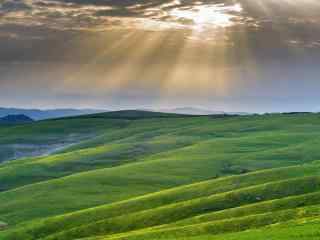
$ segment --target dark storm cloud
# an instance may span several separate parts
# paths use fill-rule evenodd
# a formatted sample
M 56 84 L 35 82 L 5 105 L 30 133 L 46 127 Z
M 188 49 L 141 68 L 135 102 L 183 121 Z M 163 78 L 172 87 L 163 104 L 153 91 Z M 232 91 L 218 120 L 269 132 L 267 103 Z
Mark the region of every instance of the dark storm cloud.
M 102 16 L 119 17 L 137 17 L 141 16 L 141 12 L 137 11 L 133 11 L 129 9 L 121 7 L 115 7 L 117 8 L 102 10 L 97 10 L 95 13 L 96 16 Z
M 12 12 L 23 11 L 27 11 L 31 10 L 31 6 L 30 5 L 25 3 L 24 1 L 20 0 L 4 0 L 4 2 L 0 4 L 1 8 L 0 7 L 1 12 Z
M 170 2 L 170 0 L 120 0 L 122 1 L 114 0 L 55 0 L 56 2 L 71 3 L 81 5 L 92 5 L 103 6 L 122 7 L 130 7 L 139 6 L 140 8 L 144 8 L 158 6 L 168 2 Z

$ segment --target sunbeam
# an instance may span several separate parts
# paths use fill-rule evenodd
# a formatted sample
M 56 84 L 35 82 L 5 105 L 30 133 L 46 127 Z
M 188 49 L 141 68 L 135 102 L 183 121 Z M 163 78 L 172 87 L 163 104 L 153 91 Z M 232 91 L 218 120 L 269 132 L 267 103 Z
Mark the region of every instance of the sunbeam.
M 291 76 L 290 86 L 301 86 L 301 76 L 311 76 L 308 92 L 313 92 L 316 87 L 316 64 L 320 58 L 320 2 L 316 0 L 200 0 L 132 0 L 128 1 L 80 0 L 43 0 L 39 1 L 25 0 L 3 0 L 0 4 L 0 57 L 3 83 L 0 92 L 4 96 L 11 85 L 19 84 L 32 92 L 40 92 L 47 86 L 53 94 L 68 95 L 70 99 L 87 99 L 91 96 L 99 96 L 102 102 L 112 99 L 117 103 L 120 98 L 124 105 L 130 105 L 133 99 L 140 99 L 142 103 L 160 101 L 175 102 L 188 100 L 196 102 L 213 102 L 217 99 L 248 99 L 257 92 L 265 92 L 270 98 L 281 95 L 277 87 L 279 83 L 285 85 Z M 282 94 L 287 95 L 300 95 L 299 91 L 293 90 Z M 300 68 L 304 74 L 290 74 Z M 274 75 L 273 71 L 278 73 L 282 71 L 281 77 Z M 32 88 L 25 82 L 32 82 Z M 310 68 L 307 73 L 305 67 Z

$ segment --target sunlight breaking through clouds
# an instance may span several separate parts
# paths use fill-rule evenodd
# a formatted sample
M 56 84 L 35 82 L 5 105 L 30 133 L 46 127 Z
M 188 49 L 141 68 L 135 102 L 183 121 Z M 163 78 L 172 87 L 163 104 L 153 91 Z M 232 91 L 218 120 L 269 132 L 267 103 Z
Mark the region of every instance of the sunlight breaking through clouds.
M 182 98 L 192 101 L 238 96 L 242 97 L 253 92 L 266 91 L 270 94 L 288 94 L 284 92 L 288 85 L 308 89 L 308 94 L 318 88 L 318 67 L 314 65 L 320 61 L 320 2 L 316 0 L 136 0 L 0 0 L 0 68 L 3 72 L 0 81 L 1 85 L 0 94 L 8 92 L 3 86 L 13 86 L 12 80 L 23 89 L 31 89 L 30 92 L 38 93 L 41 85 L 64 95 L 83 96 L 110 96 L 117 101 L 121 98 L 130 103 L 136 98 L 145 101 Z M 299 86 L 306 75 L 310 78 L 310 85 Z M 40 82 L 33 85 L 34 89 L 29 88 L 30 82 Z M 301 68 L 309 70 L 299 72 Z M 299 95 L 299 91 L 290 94 Z M 280 80 L 274 76 L 281 76 Z M 26 95 L 24 90 L 21 95 Z
M 177 29 L 191 28 L 195 29 L 223 27 L 231 26 L 242 21 L 241 17 L 242 7 L 240 3 L 230 4 L 219 3 L 219 4 L 177 0 L 169 1 L 135 1 L 130 2 L 124 1 L 123 6 L 112 1 L 108 2 L 99 1 L 93 2 L 84 0 L 82 1 L 71 0 L 67 1 L 59 0 L 4 0 L 0 4 L 0 15 L 2 18 L 0 24 L 43 25 L 54 28 L 68 29 L 106 30 L 110 28 L 138 28 L 150 30 Z
M 93 1 L 87 0 L 4 0 L 0 2 L 0 25 L 9 24 L 15 24 L 27 26 L 45 26 L 49 28 L 64 30 L 107 31 L 110 29 L 136 29 L 156 31 L 160 31 L 170 29 L 185 29 L 195 31 L 217 31 L 223 28 L 230 28 L 243 25 L 249 28 L 258 28 L 273 22 L 276 24 L 293 25 L 308 18 L 311 24 L 319 24 L 319 15 L 316 10 L 319 10 L 320 6 L 315 0 L 308 0 L 304 5 L 299 1 L 292 1 L 282 0 L 278 1 L 268 0 L 261 1 L 241 0 L 229 1 L 231 0 L 201 0 L 197 1 L 185 0 L 125 0 L 121 1 L 109 0 L 111 1 L 97 0 Z
M 253 20 L 251 18 L 243 16 L 242 13 L 243 9 L 240 3 L 230 4 L 218 3 L 208 4 L 204 4 L 200 2 L 196 2 L 192 5 L 184 6 L 179 0 L 175 0 L 165 4 L 156 9 L 147 9 L 145 16 L 149 15 L 153 17 L 141 19 L 137 23 L 136 27 L 149 30 L 159 31 L 169 29 L 191 30 L 195 33 L 188 37 L 190 39 L 196 39 L 200 40 L 211 39 L 211 40 L 215 38 L 214 33 L 221 31 L 225 28 L 248 23 Z
M 207 28 L 224 27 L 228 27 L 234 25 L 235 23 L 233 20 L 237 19 L 239 16 L 234 14 L 241 13 L 243 9 L 239 3 L 229 6 L 224 4 L 220 4 L 204 5 L 200 4 L 188 9 L 181 9 L 177 8 L 170 11 L 169 14 L 175 20 L 179 22 L 188 23 L 193 27 L 197 29 Z

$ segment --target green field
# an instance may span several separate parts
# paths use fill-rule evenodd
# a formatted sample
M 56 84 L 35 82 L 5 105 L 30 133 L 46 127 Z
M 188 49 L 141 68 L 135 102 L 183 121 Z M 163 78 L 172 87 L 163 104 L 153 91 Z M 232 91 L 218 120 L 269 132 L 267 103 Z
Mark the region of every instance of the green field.
M 320 239 L 320 114 L 278 114 L 239 116 L 192 116 L 134 111 L 122 111 L 108 113 L 49 120 L 14 126 L 0 126 L 0 185 L 0 240 L 69 240 L 122 239 L 210 240 L 279 240 L 307 240 Z M 9 161 L 10 152 L 19 149 L 19 159 Z M 46 155 L 37 149 L 48 148 Z M 20 146 L 27 146 L 25 150 L 21 151 Z

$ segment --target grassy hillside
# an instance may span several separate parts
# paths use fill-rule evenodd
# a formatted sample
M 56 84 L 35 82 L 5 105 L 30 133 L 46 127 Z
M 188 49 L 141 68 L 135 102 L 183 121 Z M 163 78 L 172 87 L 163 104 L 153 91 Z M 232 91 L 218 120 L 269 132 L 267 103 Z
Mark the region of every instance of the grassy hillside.
M 0 126 L 0 163 L 6 160 L 18 158 L 37 156 L 39 155 L 52 153 L 55 151 L 71 145 L 99 135 L 106 129 L 110 128 L 114 129 L 122 127 L 126 125 L 126 121 L 118 121 L 110 119 L 111 120 L 83 118 L 85 119 L 73 119 L 54 121 L 43 121 L 26 124 L 4 126 Z
M 182 239 L 186 240 L 243 240 L 262 239 L 266 239 L 279 240 L 277 239 L 286 240 L 316 240 L 320 238 L 320 220 L 318 217 L 314 217 L 304 218 L 302 217 L 297 220 L 292 220 L 284 223 L 278 224 L 273 224 L 266 227 L 255 229 L 247 230 L 242 232 L 230 233 L 226 234 L 208 235 L 202 235 L 195 237 L 188 237 Z M 167 240 L 176 240 L 182 238 L 176 237 L 171 237 Z
M 222 236 L 218 236 L 216 237 L 210 236 L 198 238 L 203 240 L 208 239 L 215 240 L 219 239 L 232 240 L 238 239 L 237 240 L 262 239 L 271 239 L 294 240 L 308 240 L 313 239 L 315 240 L 320 238 L 320 218 L 301 218 L 298 220 L 289 222 L 289 223 L 277 225 L 257 230 L 253 230 L 247 231 L 243 233 L 231 234 L 226 234 Z
M 81 238 L 124 239 L 184 239 L 188 237 L 208 239 L 226 236 L 233 238 L 228 232 L 237 232 L 277 223 L 292 222 L 292 228 L 298 219 L 307 219 L 316 224 L 320 209 L 320 153 L 318 149 L 320 141 L 320 114 L 306 114 L 250 116 L 192 116 L 132 111 L 115 112 L 44 121 L 31 124 L 0 128 L 0 148 L 12 144 L 54 145 L 60 143 L 66 145 L 45 157 L 27 157 L 0 164 L 0 220 L 9 225 L 0 234 L 0 239 L 77 239 Z

